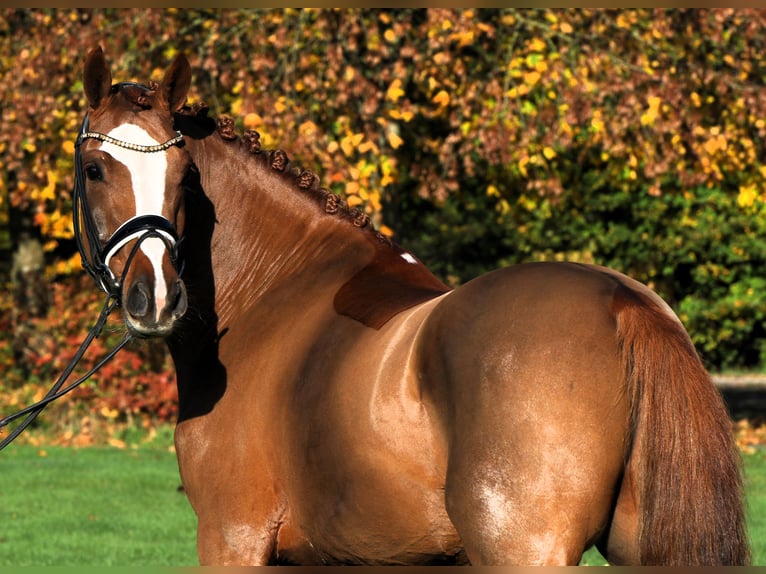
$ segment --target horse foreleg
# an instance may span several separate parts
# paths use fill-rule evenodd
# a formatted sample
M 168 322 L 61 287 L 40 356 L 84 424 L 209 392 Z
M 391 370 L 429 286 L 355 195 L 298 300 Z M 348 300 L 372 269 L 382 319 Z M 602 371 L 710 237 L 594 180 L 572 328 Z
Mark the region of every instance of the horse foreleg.
M 264 479 L 267 473 L 257 473 L 258 464 L 243 465 L 244 455 L 227 453 L 225 449 L 212 448 L 207 437 L 212 435 L 212 430 L 222 426 L 207 422 L 210 417 L 199 417 L 181 423 L 176 427 L 175 441 L 180 473 L 187 497 L 197 516 L 197 545 L 199 561 L 203 565 L 268 565 L 276 560 L 278 534 L 286 507 L 272 482 Z M 227 436 L 219 442 L 232 442 Z

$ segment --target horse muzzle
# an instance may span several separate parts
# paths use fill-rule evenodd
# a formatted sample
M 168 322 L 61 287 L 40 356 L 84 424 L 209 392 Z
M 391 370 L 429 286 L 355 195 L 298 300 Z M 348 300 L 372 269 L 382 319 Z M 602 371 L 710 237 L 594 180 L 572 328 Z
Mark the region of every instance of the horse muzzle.
M 176 323 L 186 312 L 188 305 L 186 290 L 183 281 L 176 277 L 169 280 L 164 286 L 159 284 L 166 278 L 149 275 L 139 271 L 126 281 L 123 299 L 126 325 L 133 334 L 143 338 L 168 336 L 171 332 Z
M 143 338 L 168 336 L 175 324 L 186 312 L 188 305 L 186 288 L 178 270 L 178 242 L 173 226 L 165 219 L 159 216 L 140 216 L 123 225 L 110 240 L 104 250 L 104 266 L 113 280 L 111 284 L 123 306 L 126 325 L 132 334 Z M 127 256 L 119 282 L 112 271 L 110 265 L 112 257 L 123 249 Z M 101 281 L 109 284 L 109 277 Z

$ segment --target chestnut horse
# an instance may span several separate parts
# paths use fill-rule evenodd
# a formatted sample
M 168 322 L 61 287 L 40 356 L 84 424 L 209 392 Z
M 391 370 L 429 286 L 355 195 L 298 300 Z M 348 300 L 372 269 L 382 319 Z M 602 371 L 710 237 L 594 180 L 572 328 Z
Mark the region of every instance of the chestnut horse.
M 612 564 L 746 564 L 749 559 L 739 455 L 733 440 L 728 412 L 681 323 L 661 299 L 641 283 L 607 268 L 571 263 L 524 264 L 494 271 L 452 290 L 432 275 L 416 257 L 375 231 L 365 215 L 320 186 L 313 173 L 291 167 L 285 152 L 261 150 L 257 133 L 234 134 L 232 120 L 207 118 L 205 105 L 185 106 L 192 71 L 185 57 L 177 56 L 160 83 L 112 85 L 109 67 L 99 47 L 88 54 L 83 71 L 89 113 L 78 142 L 78 178 L 82 187 L 77 213 L 86 268 L 121 300 L 127 328 L 137 336 L 165 336 L 176 367 L 180 406 L 175 441 L 183 485 L 198 519 L 198 554 L 202 564 L 578 564 L 584 551 L 595 544 Z

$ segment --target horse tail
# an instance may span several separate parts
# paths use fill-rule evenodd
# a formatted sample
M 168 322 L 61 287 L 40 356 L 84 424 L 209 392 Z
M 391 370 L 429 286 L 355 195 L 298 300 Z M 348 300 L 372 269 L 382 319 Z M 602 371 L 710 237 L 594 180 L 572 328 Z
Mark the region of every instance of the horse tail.
M 750 550 L 746 532 L 741 460 L 733 435 L 729 412 L 681 323 L 663 304 L 636 290 L 620 284 L 615 293 L 613 304 L 632 420 L 627 470 L 632 476 L 638 515 L 638 548 L 641 565 L 742 565 L 750 562 Z

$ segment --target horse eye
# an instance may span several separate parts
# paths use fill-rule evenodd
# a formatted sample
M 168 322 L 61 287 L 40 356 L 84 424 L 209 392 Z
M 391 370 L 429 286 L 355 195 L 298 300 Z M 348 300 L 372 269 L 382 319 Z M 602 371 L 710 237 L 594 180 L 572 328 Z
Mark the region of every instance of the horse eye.
M 104 178 L 100 168 L 94 164 L 89 164 L 85 166 L 85 173 L 88 180 L 93 181 L 100 181 Z

